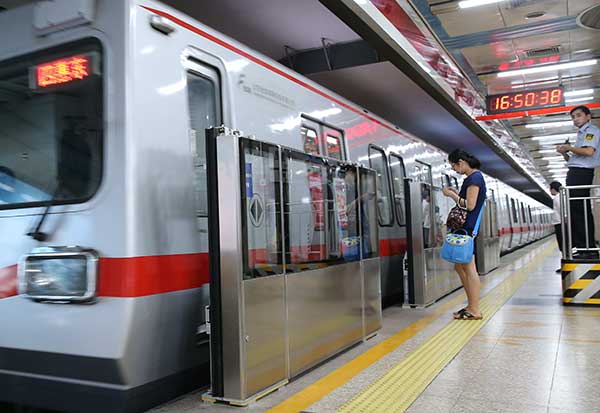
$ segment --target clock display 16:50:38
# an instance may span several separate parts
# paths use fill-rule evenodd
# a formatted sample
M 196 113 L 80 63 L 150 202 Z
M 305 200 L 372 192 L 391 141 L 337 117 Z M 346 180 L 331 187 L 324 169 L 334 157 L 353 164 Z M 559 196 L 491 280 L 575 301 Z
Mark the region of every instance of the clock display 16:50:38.
M 507 94 L 503 95 L 498 95 L 492 102 L 491 109 L 495 111 L 502 110 L 512 110 L 516 109 L 550 105 L 558 105 L 562 103 L 563 92 L 562 89 L 558 88 L 554 89 Z

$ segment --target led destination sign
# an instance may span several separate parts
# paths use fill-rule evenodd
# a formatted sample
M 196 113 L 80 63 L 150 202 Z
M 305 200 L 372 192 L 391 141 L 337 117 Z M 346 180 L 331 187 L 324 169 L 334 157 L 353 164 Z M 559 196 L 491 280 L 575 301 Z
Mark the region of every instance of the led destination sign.
M 562 87 L 553 87 L 555 88 L 540 89 L 536 90 L 515 92 L 502 94 L 490 95 L 486 97 L 487 114 L 493 114 L 521 111 L 551 107 L 564 106 L 564 97 Z
M 39 65 L 34 68 L 34 88 L 44 88 L 56 85 L 69 83 L 78 80 L 83 80 L 92 74 L 90 56 L 81 55 L 57 60 Z

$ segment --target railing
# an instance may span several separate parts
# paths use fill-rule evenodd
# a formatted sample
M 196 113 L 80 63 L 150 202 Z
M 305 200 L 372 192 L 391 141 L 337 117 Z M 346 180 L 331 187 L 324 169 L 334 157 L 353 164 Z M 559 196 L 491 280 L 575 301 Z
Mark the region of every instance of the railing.
M 561 187 L 560 192 L 561 225 L 562 231 L 562 253 L 564 259 L 573 259 L 574 254 L 578 254 L 583 253 L 588 255 L 595 254 L 596 259 L 600 250 L 594 242 L 590 245 L 590 239 L 588 216 L 588 209 L 593 214 L 592 200 L 600 199 L 600 195 L 591 195 L 592 189 L 600 189 L 600 185 L 582 185 L 580 186 L 575 186 Z M 585 247 L 581 246 L 573 246 L 573 231 L 571 223 L 573 201 L 583 203 L 583 217 L 585 232 Z M 572 191 L 579 191 L 584 190 L 590 191 L 588 196 L 572 196 Z M 591 239 L 595 239 L 594 235 L 592 232 Z M 595 231 L 594 226 L 591 231 Z

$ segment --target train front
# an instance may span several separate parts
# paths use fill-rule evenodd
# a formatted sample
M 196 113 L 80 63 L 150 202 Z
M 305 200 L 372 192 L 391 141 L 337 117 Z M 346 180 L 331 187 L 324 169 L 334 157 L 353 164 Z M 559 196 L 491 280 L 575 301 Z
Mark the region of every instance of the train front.
M 17 405 L 54 410 L 96 412 L 139 411 L 190 389 L 198 380 L 199 355 L 193 332 L 201 304 L 196 293 L 175 293 L 169 299 L 157 293 L 147 283 L 157 270 L 151 257 L 139 257 L 128 219 L 136 209 L 133 191 L 128 190 L 126 158 L 129 149 L 127 140 L 126 77 L 127 2 L 109 0 L 92 2 L 93 9 L 85 10 L 85 2 L 42 2 L 0 12 L 0 260 L 0 411 L 11 411 Z

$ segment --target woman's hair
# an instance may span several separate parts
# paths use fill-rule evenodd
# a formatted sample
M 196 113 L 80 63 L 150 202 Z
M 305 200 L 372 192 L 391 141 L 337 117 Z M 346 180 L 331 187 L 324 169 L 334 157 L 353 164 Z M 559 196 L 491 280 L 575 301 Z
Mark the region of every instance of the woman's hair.
M 450 163 L 458 163 L 461 159 L 468 163 L 470 167 L 475 169 L 479 169 L 481 165 L 480 161 L 472 155 L 461 149 L 456 149 L 449 154 L 448 159 Z

